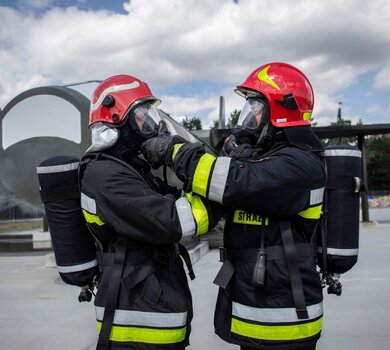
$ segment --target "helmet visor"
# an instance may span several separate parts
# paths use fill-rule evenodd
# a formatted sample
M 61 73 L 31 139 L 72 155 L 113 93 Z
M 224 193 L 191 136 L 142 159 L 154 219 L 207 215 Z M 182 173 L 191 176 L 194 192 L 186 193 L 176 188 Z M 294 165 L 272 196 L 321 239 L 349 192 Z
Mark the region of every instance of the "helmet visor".
M 238 120 L 237 125 L 238 126 L 250 132 L 257 132 L 261 128 L 263 124 L 262 122 L 265 117 L 266 106 L 266 102 L 258 99 L 248 99 L 245 103 L 244 107 L 243 107 Z
M 158 125 L 161 119 L 159 114 L 157 110 L 151 102 L 145 102 L 135 108 L 131 113 L 130 122 L 135 131 L 141 135 L 147 138 L 154 136 L 157 134 Z

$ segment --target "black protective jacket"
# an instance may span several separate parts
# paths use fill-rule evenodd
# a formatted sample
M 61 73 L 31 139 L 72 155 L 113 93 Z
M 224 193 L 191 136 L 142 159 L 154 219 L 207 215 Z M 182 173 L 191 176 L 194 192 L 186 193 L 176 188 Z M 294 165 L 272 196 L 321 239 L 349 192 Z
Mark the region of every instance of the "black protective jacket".
M 94 154 L 82 161 L 81 170 L 81 200 L 83 212 L 89 227 L 100 248 L 99 261 L 102 273 L 98 282 L 98 289 L 95 301 L 96 314 L 100 335 L 98 348 L 123 349 L 183 349 L 189 343 L 190 327 L 192 316 L 192 302 L 186 276 L 180 255 L 188 258 L 183 247 L 178 243 L 184 234 L 195 234 L 184 227 L 183 214 L 189 214 L 187 207 L 181 208 L 182 199 L 178 199 L 176 190 L 164 188 L 161 182 L 152 176 L 146 163 L 136 157 L 130 162 L 108 159 L 100 154 Z
M 215 281 L 220 287 L 215 313 L 215 331 L 225 341 L 256 349 L 300 350 L 313 349 L 320 335 L 322 323 L 322 288 L 316 268 L 316 242 L 325 184 L 325 176 L 320 154 L 286 144 L 281 142 L 266 153 L 254 155 L 247 159 L 233 159 L 229 157 L 214 157 L 204 152 L 202 146 L 183 145 L 174 157 L 173 166 L 177 175 L 184 181 L 186 190 L 195 192 L 224 205 L 227 209 L 222 255 L 223 265 Z

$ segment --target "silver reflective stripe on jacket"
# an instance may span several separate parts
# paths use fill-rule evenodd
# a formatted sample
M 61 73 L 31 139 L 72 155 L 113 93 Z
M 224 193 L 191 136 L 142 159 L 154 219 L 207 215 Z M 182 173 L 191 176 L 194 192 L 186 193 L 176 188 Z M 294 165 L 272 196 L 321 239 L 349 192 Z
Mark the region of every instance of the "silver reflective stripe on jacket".
M 231 158 L 227 157 L 217 157 L 215 163 L 211 178 L 208 196 L 209 200 L 215 201 L 219 203 L 222 203 L 224 193 L 230 166 Z
M 247 306 L 233 301 L 232 306 L 232 314 L 240 319 L 244 319 L 262 323 L 282 323 L 284 322 L 289 323 L 301 321 L 297 318 L 297 313 L 295 308 L 259 308 Z M 322 316 L 323 312 L 323 307 L 322 303 L 307 306 L 308 316 L 309 314 L 309 319 L 314 319 Z
M 123 310 L 116 309 L 113 322 L 116 325 L 128 326 L 131 325 L 151 327 L 184 327 L 187 323 L 187 312 L 171 313 L 146 312 L 142 311 Z M 95 306 L 96 317 L 98 321 L 102 321 L 104 314 L 104 308 L 102 307 Z
M 322 188 L 315 189 L 310 191 L 310 206 L 324 202 L 323 201 L 323 199 L 325 187 L 320 187 Z
M 96 259 L 89 262 L 75 265 L 67 266 L 59 266 L 57 265 L 58 272 L 63 273 L 70 273 L 82 271 L 92 268 L 96 266 L 97 266 L 97 261 Z
M 179 220 L 183 236 L 193 236 L 195 233 L 196 227 L 192 211 L 191 205 L 188 200 L 184 197 L 177 199 L 175 205 L 176 205 L 176 209 L 179 217 Z
M 328 255 L 343 256 L 357 256 L 359 251 L 359 249 L 352 249 L 334 248 L 329 248 L 329 246 L 326 250 Z M 321 253 L 322 253 L 322 247 L 318 247 L 318 252 Z
M 89 197 L 83 193 L 81 193 L 81 207 L 90 213 L 95 214 L 96 214 L 96 204 L 95 200 Z
M 63 172 L 70 171 L 78 169 L 79 163 L 80 162 L 75 162 L 73 163 L 64 164 L 60 165 L 48 166 L 43 166 L 37 167 L 37 174 L 45 174 Z

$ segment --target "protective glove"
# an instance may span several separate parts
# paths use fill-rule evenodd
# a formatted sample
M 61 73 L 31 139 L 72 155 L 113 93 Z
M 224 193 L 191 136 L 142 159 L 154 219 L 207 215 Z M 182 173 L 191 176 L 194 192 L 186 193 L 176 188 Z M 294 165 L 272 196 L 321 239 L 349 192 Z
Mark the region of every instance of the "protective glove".
M 221 155 L 226 156 L 228 156 L 235 159 L 246 159 L 251 157 L 252 155 L 253 150 L 251 146 L 252 145 L 246 144 L 248 143 L 238 144 L 236 139 L 234 135 L 229 135 L 225 140 L 223 146 L 221 150 Z
M 158 135 L 147 140 L 142 143 L 140 150 L 144 157 L 149 163 L 154 170 L 165 164 L 166 165 L 171 166 L 172 162 L 172 155 L 174 144 L 185 143 L 187 142 L 179 136 L 171 136 L 168 131 L 168 130 L 164 121 L 160 121 L 158 128 Z

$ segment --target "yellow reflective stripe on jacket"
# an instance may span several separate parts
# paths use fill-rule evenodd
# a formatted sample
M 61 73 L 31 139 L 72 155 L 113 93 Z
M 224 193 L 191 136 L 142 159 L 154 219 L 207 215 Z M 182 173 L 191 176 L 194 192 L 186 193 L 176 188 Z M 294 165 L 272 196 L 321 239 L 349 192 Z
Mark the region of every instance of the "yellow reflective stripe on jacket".
M 186 197 L 191 204 L 192 213 L 194 217 L 196 224 L 196 231 L 195 236 L 203 234 L 207 232 L 209 227 L 208 212 L 201 198 L 198 196 L 191 193 L 186 193 Z
M 207 197 L 207 191 L 210 174 L 211 170 L 216 158 L 212 154 L 205 153 L 200 159 L 196 167 L 193 179 L 192 187 L 193 191 L 197 193 L 202 196 Z
M 83 214 L 85 219 L 87 223 L 93 224 L 97 224 L 97 225 L 101 226 L 105 224 L 100 218 L 98 215 L 92 214 L 83 209 L 82 210 Z
M 256 339 L 280 341 L 297 340 L 311 337 L 317 334 L 321 331 L 323 318 L 321 316 L 319 319 L 305 323 L 300 324 L 282 325 L 262 325 L 246 322 L 232 317 L 231 332 L 244 336 Z
M 235 210 L 233 220 L 234 223 L 242 224 L 257 225 L 261 226 L 262 225 L 268 225 L 269 221 L 267 217 L 263 217 L 257 214 L 251 213 L 241 210 Z
M 304 218 L 309 219 L 318 219 L 321 217 L 322 211 L 322 204 L 320 204 L 320 205 L 312 207 L 298 213 L 298 215 Z
M 176 144 L 173 146 L 173 150 L 171 159 L 174 160 L 175 157 L 180 148 L 185 144 L 182 143 L 180 144 Z
M 118 342 L 138 342 L 154 344 L 169 344 L 176 343 L 180 342 L 184 340 L 186 335 L 186 326 L 184 327 L 173 329 L 162 329 L 148 328 L 125 326 L 117 326 L 113 325 L 111 331 L 110 340 Z M 98 321 L 97 324 L 99 333 L 101 328 L 102 323 Z

